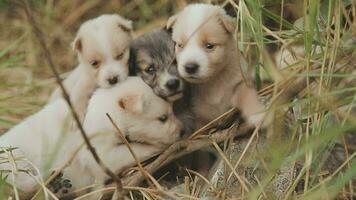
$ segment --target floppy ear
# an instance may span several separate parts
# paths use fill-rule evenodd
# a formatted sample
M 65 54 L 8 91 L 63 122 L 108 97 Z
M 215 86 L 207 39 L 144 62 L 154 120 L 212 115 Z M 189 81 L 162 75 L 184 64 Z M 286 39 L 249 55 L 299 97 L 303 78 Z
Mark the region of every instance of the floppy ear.
M 143 101 L 143 97 L 144 96 L 135 94 L 136 95 L 133 95 L 127 96 L 121 99 L 120 99 L 118 103 L 121 108 L 129 112 L 137 114 L 141 114 L 143 111 L 143 106 L 144 108 Z
M 166 24 L 166 30 L 171 30 L 176 21 L 178 17 L 178 14 L 171 16 L 168 20 Z
M 74 41 L 73 41 L 71 45 L 73 49 L 74 50 L 80 52 L 82 51 L 82 43 L 81 38 L 77 37 L 76 37 Z
M 235 30 L 235 24 L 233 18 L 227 15 L 223 9 L 219 14 L 219 18 L 222 23 L 222 24 L 227 32 L 229 33 L 233 33 Z
M 132 23 L 132 21 L 130 20 L 124 19 L 120 19 L 119 22 L 118 26 L 124 31 L 127 32 L 131 32 L 133 28 Z

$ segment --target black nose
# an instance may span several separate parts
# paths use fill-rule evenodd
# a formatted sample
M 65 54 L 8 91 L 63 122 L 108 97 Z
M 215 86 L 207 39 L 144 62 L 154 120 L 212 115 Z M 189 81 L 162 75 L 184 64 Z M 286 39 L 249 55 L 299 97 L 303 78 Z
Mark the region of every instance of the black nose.
M 166 86 L 169 90 L 174 91 L 178 89 L 180 84 L 179 80 L 177 79 L 173 79 L 169 80 L 166 84 Z
M 117 83 L 118 81 L 118 77 L 116 76 L 113 77 L 108 79 L 107 81 L 108 81 L 110 85 L 113 85 Z
M 192 74 L 196 73 L 199 67 L 199 65 L 195 63 L 189 63 L 185 65 L 185 70 L 188 74 Z

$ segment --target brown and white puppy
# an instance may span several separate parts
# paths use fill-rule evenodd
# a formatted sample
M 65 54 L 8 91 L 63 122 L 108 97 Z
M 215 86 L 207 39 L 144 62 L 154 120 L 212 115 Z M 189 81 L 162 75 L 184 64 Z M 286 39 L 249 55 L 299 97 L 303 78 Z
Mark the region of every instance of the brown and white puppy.
M 223 9 L 217 6 L 206 4 L 191 4 L 183 9 L 180 13 L 170 18 L 167 23 L 167 28 L 172 28 L 172 38 L 176 44 L 175 49 L 179 75 L 190 83 L 192 88 L 192 108 L 199 124 L 199 127 L 207 123 L 233 107 L 239 108 L 248 125 L 256 126 L 263 117 L 260 112 L 264 109 L 258 100 L 256 89 L 247 86 L 243 79 L 239 63 L 242 58 L 237 48 L 237 44 L 234 35 L 235 26 L 231 18 L 227 15 Z
M 74 106 L 82 119 L 83 119 L 89 98 L 96 88 L 106 88 L 111 87 L 127 78 L 128 74 L 129 44 L 130 45 L 132 37 L 131 38 L 132 22 L 118 15 L 115 14 L 111 15 L 103 15 L 93 19 L 89 20 L 82 24 L 72 45 L 78 56 L 79 64 L 64 81 L 64 85 L 68 92 L 70 97 L 73 102 Z M 58 87 L 52 94 L 49 101 L 51 102 L 56 99 L 61 98 L 62 94 Z
M 173 40 L 171 38 L 171 34 L 166 29 L 158 28 L 144 34 L 135 39 L 132 43 L 130 55 L 130 74 L 140 76 L 153 90 L 155 94 L 170 102 L 173 102 L 174 114 L 184 123 L 185 131 L 188 135 L 194 130 L 194 118 L 190 108 L 190 102 L 189 85 L 187 85 L 184 79 L 179 76 L 177 68 L 177 64 L 175 59 L 174 44 Z

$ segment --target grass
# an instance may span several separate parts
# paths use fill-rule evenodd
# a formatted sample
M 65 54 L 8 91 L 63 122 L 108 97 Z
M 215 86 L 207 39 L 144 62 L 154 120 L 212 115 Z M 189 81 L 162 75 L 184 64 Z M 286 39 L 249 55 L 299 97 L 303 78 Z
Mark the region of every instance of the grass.
M 356 77 L 356 41 L 355 2 L 348 0 L 240 0 L 238 4 L 231 0 L 225 1 L 203 1 L 216 4 L 228 4 L 229 10 L 235 12 L 238 30 L 236 36 L 239 47 L 248 62 L 243 66 L 246 73 L 253 71 L 255 76 L 253 80 L 268 108 L 268 112 L 274 120 L 267 134 L 266 145 L 262 147 L 252 145 L 244 147 L 248 153 L 241 157 L 241 168 L 254 160 L 265 173 L 258 181 L 258 186 L 252 187 L 246 182 L 251 191 L 234 197 L 244 199 L 255 199 L 264 194 L 269 195 L 268 190 L 271 180 L 279 175 L 280 171 L 284 166 L 298 162 L 303 163 L 300 173 L 292 181 L 281 199 L 354 199 L 356 194 L 355 182 L 356 172 L 355 152 L 356 144 L 356 117 L 355 113 L 356 97 L 355 93 Z M 27 23 L 23 11 L 12 1 L 0 1 L 0 18 L 5 19 L 0 34 L 0 83 L 0 135 L 27 116 L 39 110 L 45 103 L 55 84 L 53 77 L 45 63 L 38 44 Z M 31 1 L 36 17 L 47 37 L 49 47 L 59 70 L 64 73 L 76 65 L 75 56 L 69 46 L 80 23 L 99 14 L 116 12 L 135 21 L 136 35 L 154 27 L 162 26 L 167 18 L 192 1 L 144 0 L 127 1 L 123 0 L 105 2 L 97 0 L 84 0 L 64 1 L 41 0 Z M 274 48 L 292 50 L 295 45 L 302 45 L 305 51 L 304 55 L 296 55 L 293 63 L 282 69 L 274 61 Z M 193 174 L 186 179 L 185 197 L 196 197 L 198 177 Z M 162 199 L 152 188 L 133 188 L 141 193 L 144 199 Z M 335 163 L 331 160 L 338 155 L 334 153 L 337 148 L 341 149 L 343 159 Z M 219 151 L 221 157 L 230 158 L 229 151 Z M 226 159 L 227 166 L 234 166 L 237 161 Z M 3 181 L 0 179 L 0 200 L 2 196 Z M 304 182 L 298 192 L 294 190 Z M 242 186 L 237 184 L 235 191 L 239 190 Z M 253 138 L 252 144 L 261 138 Z M 225 192 L 221 188 L 217 187 L 213 189 Z M 301 84 L 296 84 L 300 80 Z

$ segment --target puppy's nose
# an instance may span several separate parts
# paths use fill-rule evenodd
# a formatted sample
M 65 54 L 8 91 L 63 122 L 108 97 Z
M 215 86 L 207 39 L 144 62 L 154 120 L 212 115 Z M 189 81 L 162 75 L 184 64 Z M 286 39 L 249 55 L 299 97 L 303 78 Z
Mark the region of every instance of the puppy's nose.
M 167 80 L 166 86 L 169 90 L 174 91 L 178 89 L 180 84 L 179 80 L 177 79 L 172 79 L 168 81 Z
M 118 78 L 119 77 L 115 76 L 113 77 L 112 77 L 107 80 L 110 85 L 113 85 L 117 83 L 118 82 Z
M 192 74 L 196 73 L 199 67 L 199 65 L 195 63 L 189 63 L 185 65 L 185 70 L 188 74 Z

